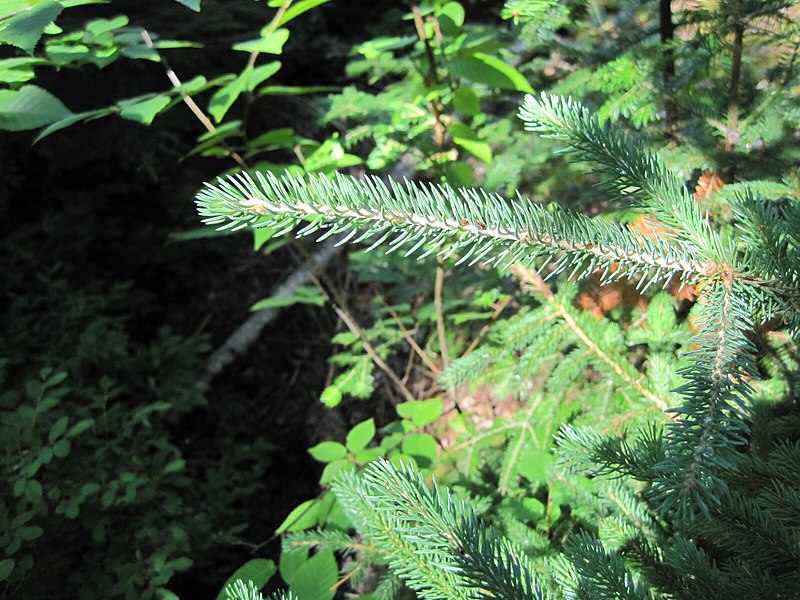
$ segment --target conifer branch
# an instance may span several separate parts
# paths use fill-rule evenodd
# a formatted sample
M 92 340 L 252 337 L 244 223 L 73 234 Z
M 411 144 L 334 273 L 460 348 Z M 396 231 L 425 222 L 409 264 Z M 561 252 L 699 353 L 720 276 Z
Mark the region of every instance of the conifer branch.
M 327 228 L 320 240 L 336 233 L 345 233 L 343 241 L 360 241 L 375 237 L 372 247 L 386 242 L 392 251 L 408 245 L 407 256 L 421 252 L 422 257 L 436 251 L 445 258 L 460 252 L 459 262 L 485 262 L 504 268 L 518 261 L 528 265 L 543 255 L 552 261 L 554 274 L 569 269 L 572 277 L 579 277 L 597 271 L 601 271 L 605 282 L 627 277 L 637 279 L 642 287 L 664 282 L 676 275 L 688 283 L 715 267 L 709 260 L 696 260 L 668 240 L 646 237 L 628 226 L 596 220 L 553 206 L 544 206 L 521 200 L 508 202 L 496 195 L 469 189 L 455 190 L 447 186 L 390 182 L 389 188 L 377 178 L 357 179 L 339 174 L 332 180 L 319 176 L 311 176 L 308 181 L 287 175 L 281 178 L 257 173 L 258 183 L 246 174 L 239 174 L 206 186 L 197 196 L 198 209 L 206 224 L 221 224 L 221 229 L 266 226 L 279 227 L 285 234 L 302 221 L 309 222 L 297 232 L 300 237 Z
M 521 600 L 546 600 L 547 596 L 533 578 L 532 569 L 526 558 L 507 541 L 499 537 L 479 522 L 469 506 L 454 501 L 447 490 L 435 484 L 429 489 L 415 468 L 407 464 L 400 466 L 382 460 L 370 464 L 360 477 L 348 472 L 334 483 L 333 488 L 342 505 L 355 523 L 363 525 L 358 529 L 387 556 L 393 570 L 424 598 L 473 600 L 487 598 L 515 598 Z
M 569 539 L 565 547 L 568 559 L 580 578 L 581 590 L 586 592 L 588 598 L 610 598 L 632 600 L 649 600 L 653 597 L 649 590 L 636 581 L 631 573 L 619 556 L 605 549 L 600 541 L 584 531 Z
M 713 230 L 697 204 L 683 184 L 658 161 L 657 157 L 645 150 L 642 143 L 631 138 L 618 128 L 600 124 L 599 120 L 588 109 L 572 99 L 542 93 L 540 97 L 526 96 L 519 114 L 527 130 L 541 133 L 547 136 L 568 141 L 572 150 L 579 152 L 581 159 L 598 162 L 600 171 L 611 177 L 605 184 L 620 197 L 633 197 L 638 199 L 642 211 L 653 216 L 670 229 L 685 251 L 696 260 L 710 260 L 717 262 L 730 255 L 730 251 Z
M 667 427 L 667 463 L 669 475 L 653 487 L 662 502 L 661 511 L 677 510 L 680 515 L 690 519 L 696 508 L 707 515 L 710 507 L 718 504 L 727 487 L 719 475 L 719 470 L 732 468 L 730 452 L 744 443 L 747 428 L 743 415 L 751 395 L 747 380 L 755 374 L 751 356 L 753 348 L 745 334 L 752 328 L 741 284 L 730 280 L 719 283 L 703 297 L 703 311 L 699 321 L 700 333 L 691 340 L 697 349 L 686 354 L 693 364 L 682 372 L 688 382 L 677 390 L 684 399 L 684 403 L 673 411 L 677 416 Z

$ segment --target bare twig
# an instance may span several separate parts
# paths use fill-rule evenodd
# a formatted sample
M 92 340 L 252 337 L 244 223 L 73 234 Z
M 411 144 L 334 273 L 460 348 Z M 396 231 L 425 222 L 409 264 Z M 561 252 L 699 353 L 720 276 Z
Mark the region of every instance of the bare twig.
M 384 372 L 395 385 L 407 401 L 413 401 L 417 399 L 408 389 L 399 377 L 377 353 L 361 327 L 356 323 L 348 311 L 339 306 L 334 305 L 334 310 L 339 317 L 353 334 L 357 335 L 362 343 L 366 351 L 376 366 Z
M 428 355 L 419 345 L 407 329 L 403 324 L 399 316 L 385 300 L 382 296 L 377 296 L 395 322 L 400 330 L 404 338 L 414 351 L 423 361 L 434 374 L 438 376 L 440 370 L 431 359 Z
M 441 349 L 441 353 L 443 368 L 446 368 L 450 363 L 450 358 L 447 345 L 446 332 L 443 310 L 442 292 L 444 277 L 444 270 L 441 258 L 439 258 L 437 266 L 435 279 L 434 298 L 437 332 Z
M 182 87 L 182 82 L 164 57 L 156 50 L 151 37 L 146 29 L 142 29 L 140 33 L 148 48 L 152 49 L 156 52 L 169 80 L 176 89 Z M 194 101 L 190 95 L 181 91 L 181 98 L 194 115 L 203 125 L 209 133 L 214 133 L 218 130 L 211 121 Z M 241 168 L 245 169 L 249 168 L 245 160 L 235 151 L 230 148 L 223 141 L 222 144 L 226 151 L 231 157 Z

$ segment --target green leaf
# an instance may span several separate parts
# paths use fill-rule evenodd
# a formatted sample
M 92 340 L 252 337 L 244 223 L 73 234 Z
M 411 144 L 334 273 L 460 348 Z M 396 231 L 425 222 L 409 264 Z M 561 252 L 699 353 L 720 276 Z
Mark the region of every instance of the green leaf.
M 201 8 L 201 0 L 174 0 L 184 6 L 196 12 L 199 12 Z
M 273 560 L 259 558 L 250 560 L 236 570 L 226 581 L 218 595 L 216 600 L 225 600 L 227 597 L 225 589 L 228 585 L 233 584 L 236 580 L 251 581 L 258 589 L 262 589 L 276 573 L 277 568 Z
M 15 90 L 0 90 L 0 129 L 11 131 L 20 131 L 38 128 L 71 116 L 74 114 L 57 98 L 42 88 L 32 85 L 27 85 Z
M 252 68 L 247 68 L 235 78 L 235 79 L 218 90 L 212 97 L 209 103 L 208 110 L 216 122 L 220 123 L 230 108 L 245 88 Z
M 42 501 L 43 491 L 43 487 L 41 483 L 35 480 L 28 480 L 25 489 L 25 496 L 30 502 L 35 503 L 39 503 Z
M 331 588 L 336 584 L 338 577 L 338 566 L 332 551 L 322 551 L 317 553 L 309 559 L 299 568 L 293 581 L 290 585 L 290 590 L 304 600 L 331 600 L 335 594 L 335 590 Z
M 0 21 L 0 42 L 16 46 L 31 55 L 47 26 L 57 18 L 64 8 L 60 3 L 50 0 L 43 0 L 32 6 L 23 9 L 19 13 Z M 0 18 L 7 16 L 6 7 L 1 7 L 0 12 Z
M 0 560 L 0 582 L 4 581 L 10 576 L 14 569 L 15 561 L 7 558 L 7 559 Z
M 275 296 L 261 300 L 254 304 L 250 310 L 254 312 L 262 310 L 290 306 L 297 304 L 312 304 L 318 306 L 324 306 L 326 298 L 317 286 L 298 286 L 293 295 L 279 296 Z
M 29 80 L 35 78 L 34 66 L 47 62 L 42 59 L 22 57 L 23 58 L 11 58 L 0 60 L 0 83 L 21 83 Z
M 324 468 L 319 481 L 322 486 L 331 483 L 341 473 L 345 471 L 353 471 L 356 467 L 353 463 L 345 459 L 340 459 L 328 463 Z
M 454 97 L 454 106 L 457 111 L 465 115 L 474 116 L 480 114 L 480 101 L 476 93 L 471 88 L 461 87 L 456 90 Z
M 54 122 L 40 131 L 33 143 L 37 143 L 49 135 L 76 123 L 83 121 L 88 121 L 103 117 L 113 113 L 113 107 L 109 107 L 80 113 L 72 114 L 67 117 Z
M 281 62 L 277 61 L 273 61 L 257 67 L 249 74 L 246 86 L 247 90 L 251 92 L 254 91 L 257 86 L 271 77 L 281 69 Z
M 310 173 L 315 172 L 330 172 L 336 169 L 356 165 L 362 163 L 361 159 L 354 155 L 346 153 L 343 145 L 336 138 L 331 138 L 322 143 L 316 150 L 306 157 L 305 170 Z
M 493 56 L 483 53 L 477 52 L 472 55 L 451 60 L 448 66 L 454 75 L 495 88 L 521 91 L 529 93 L 534 93 L 526 79 L 513 67 Z
M 480 312 L 474 311 L 465 311 L 448 316 L 456 325 L 471 321 L 488 319 L 495 315 L 493 311 Z
M 453 122 L 448 126 L 448 130 L 453 140 L 453 142 L 462 147 L 484 162 L 488 163 L 492 161 L 492 150 L 488 143 L 480 140 L 476 132 L 462 123 L 457 122 Z
M 73 425 L 67 433 L 67 437 L 74 437 L 82 433 L 91 428 L 94 424 L 94 419 L 88 418 L 89 419 L 84 419 Z
M 100 36 L 105 33 L 111 32 L 128 25 L 129 21 L 128 17 L 124 15 L 119 15 L 110 19 L 98 19 L 88 22 L 85 27 L 86 31 L 95 37 Z
M 20 538 L 24 541 L 31 541 L 37 539 L 43 535 L 44 531 L 42 527 L 38 526 L 27 526 L 19 529 L 17 533 Z
M 358 424 L 349 431 L 346 437 L 346 446 L 349 451 L 355 453 L 365 448 L 374 437 L 376 432 L 374 419 L 370 418 Z
M 53 455 L 59 458 L 64 458 L 70 454 L 71 448 L 71 441 L 64 439 L 62 439 L 55 443 L 52 449 Z
M 53 442 L 61 436 L 66 430 L 69 422 L 68 417 L 62 416 L 54 423 L 50 430 L 48 437 L 49 442 Z
M 546 479 L 546 472 L 547 468 L 553 460 L 554 456 L 544 449 L 535 448 L 531 448 L 524 451 L 519 458 L 516 465 L 516 472 L 532 482 L 543 481 Z
M 162 474 L 168 474 L 182 470 L 186 466 L 186 461 L 181 458 L 176 458 L 168 463 L 162 470 Z
M 431 423 L 441 416 L 443 409 L 443 401 L 439 398 L 432 398 L 427 400 L 413 401 L 401 403 L 396 406 L 396 411 L 400 417 L 411 420 L 417 427 L 422 427 Z
M 276 529 L 275 534 L 280 534 L 284 532 L 300 531 L 315 526 L 318 520 L 318 515 L 319 503 L 315 498 L 304 502 L 291 511 L 289 515 L 284 520 Z
M 283 46 L 289 38 L 289 30 L 285 29 L 278 29 L 278 30 L 264 34 L 260 39 L 246 41 L 234 45 L 232 49 L 236 51 L 257 52 L 275 54 L 281 54 Z
M 278 24 L 280 26 L 285 24 L 302 14 L 315 7 L 330 1 L 331 0 L 300 0 L 294 3 L 284 14 L 279 21 Z M 276 5 L 279 6 L 284 3 L 282 0 Z
M 465 11 L 463 7 L 459 2 L 451 1 L 442 6 L 438 13 L 438 19 L 441 30 L 446 35 L 454 36 L 458 34 L 465 20 Z
M 298 86 L 274 85 L 272 86 L 265 86 L 258 91 L 258 96 L 271 95 L 302 95 L 314 93 L 340 92 L 340 88 L 332 86 Z
M 438 446 L 435 440 L 431 435 L 422 433 L 415 433 L 407 436 L 403 441 L 401 448 L 403 453 L 414 458 L 417 464 L 421 468 L 430 468 L 436 463 L 438 456 L 437 450 Z
M 273 227 L 262 227 L 253 230 L 254 243 L 253 246 L 254 251 L 258 251 L 264 244 L 272 239 L 278 231 L 278 229 Z
M 119 105 L 121 109 L 120 113 L 120 117 L 146 125 L 150 125 L 155 117 L 170 104 L 171 100 L 168 96 L 157 96 L 149 99 L 134 101 L 121 101 Z
M 338 442 L 332 441 L 324 441 L 308 449 L 309 454 L 316 460 L 324 463 L 328 463 L 345 457 L 347 453 L 347 450 L 345 446 Z

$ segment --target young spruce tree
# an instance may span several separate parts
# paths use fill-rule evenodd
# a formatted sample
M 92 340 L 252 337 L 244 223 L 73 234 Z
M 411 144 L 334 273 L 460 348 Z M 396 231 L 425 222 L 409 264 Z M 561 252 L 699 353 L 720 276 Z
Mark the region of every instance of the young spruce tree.
M 753 329 L 766 323 L 782 323 L 794 349 L 800 340 L 800 243 L 800 213 L 796 203 L 773 204 L 746 190 L 729 200 L 735 216 L 735 234 L 714 227 L 680 180 L 630 135 L 598 121 L 586 108 L 571 99 L 544 94 L 526 97 L 519 115 L 528 130 L 567 141 L 579 159 L 593 162 L 611 196 L 625 198 L 668 233 L 651 237 L 630 226 L 592 218 L 517 198 L 511 201 L 479 191 L 405 181 L 385 184 L 377 178 L 276 176 L 238 174 L 206 187 L 197 198 L 204 222 L 234 228 L 267 226 L 304 235 L 324 230 L 323 238 L 338 234 L 345 241 L 382 243 L 409 256 L 436 253 L 472 264 L 480 261 L 502 269 L 515 265 L 550 273 L 569 272 L 570 281 L 598 272 L 604 284 L 628 277 L 642 290 L 676 280 L 699 289 L 699 315 L 678 404 L 664 426 L 641 431 L 633 440 L 617 436 L 604 437 L 587 429 L 563 429 L 558 444 L 563 461 L 601 476 L 632 478 L 646 483 L 642 494 L 628 494 L 619 522 L 621 543 L 613 550 L 587 532 L 571 536 L 550 574 L 541 577 L 514 546 L 485 527 L 465 502 L 457 502 L 441 487 L 428 488 L 413 468 L 378 461 L 360 475 L 348 474 L 335 483 L 336 494 L 362 537 L 385 554 L 392 569 L 422 598 L 546 598 L 555 597 L 624 598 L 793 597 L 800 588 L 800 495 L 795 484 L 800 476 L 800 445 L 788 442 L 755 448 L 751 440 L 769 421 L 754 400 L 750 381 L 758 376 Z

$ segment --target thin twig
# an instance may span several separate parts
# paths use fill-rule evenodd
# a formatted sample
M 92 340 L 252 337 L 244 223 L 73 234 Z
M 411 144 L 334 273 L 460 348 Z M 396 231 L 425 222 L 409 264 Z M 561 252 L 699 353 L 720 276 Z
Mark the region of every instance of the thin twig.
M 353 334 L 357 335 L 361 341 L 365 349 L 373 361 L 391 380 L 399 390 L 407 401 L 415 401 L 416 397 L 408 389 L 398 376 L 378 354 L 363 331 L 353 319 L 349 312 L 339 306 L 335 305 L 333 307 L 335 312 Z
M 442 292 L 444 277 L 444 270 L 441 258 L 438 258 L 435 278 L 434 299 L 436 318 L 437 332 L 441 349 L 441 353 L 443 368 L 446 368 L 450 363 L 450 358 L 447 346 L 446 331 L 443 311 Z
M 362 328 L 347 308 L 347 304 L 335 285 L 323 271 L 318 269 L 315 274 L 311 276 L 317 286 L 331 302 L 336 313 L 352 333 L 359 338 L 376 366 L 383 371 L 396 386 L 407 401 L 417 400 L 394 371 L 377 353 Z M 297 244 L 294 248 L 310 260 L 312 260 L 303 246 Z
M 511 302 L 512 296 L 510 295 L 501 301 L 494 311 L 490 319 L 490 323 L 484 325 L 461 356 L 462 358 L 473 352 L 483 338 L 491 329 L 491 323 L 495 322 L 499 316 Z
M 182 86 L 182 82 L 165 58 L 159 53 L 155 47 L 151 37 L 146 29 L 141 29 L 140 33 L 148 48 L 156 52 L 169 80 L 172 84 L 174 88 L 178 89 Z M 209 133 L 214 133 L 218 130 L 211 121 L 194 101 L 192 97 L 183 91 L 180 91 L 181 97 L 183 101 L 195 116 L 203 125 Z M 221 145 L 231 157 L 241 168 L 245 170 L 249 168 L 245 160 L 237 152 L 233 150 L 222 140 Z
M 434 374 L 438 376 L 441 371 L 430 358 L 426 352 L 422 349 L 407 329 L 403 324 L 399 316 L 385 300 L 380 294 L 378 298 L 398 326 L 404 338 L 414 351 L 425 363 Z

